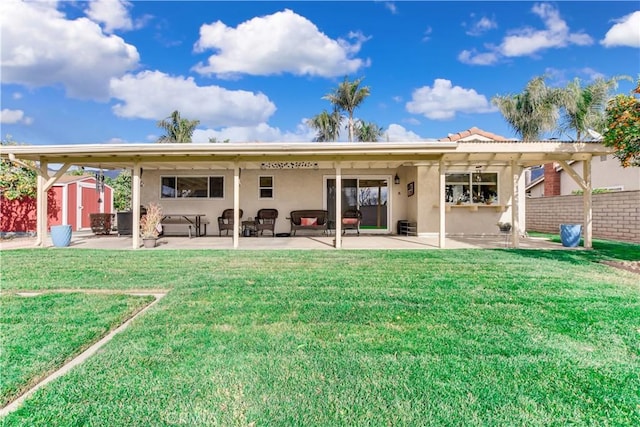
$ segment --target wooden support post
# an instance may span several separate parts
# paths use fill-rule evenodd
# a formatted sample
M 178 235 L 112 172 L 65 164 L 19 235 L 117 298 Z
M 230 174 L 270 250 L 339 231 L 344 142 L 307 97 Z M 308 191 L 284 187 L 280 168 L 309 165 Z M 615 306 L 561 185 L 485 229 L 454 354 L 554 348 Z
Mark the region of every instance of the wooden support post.
M 445 243 L 446 231 L 446 219 L 445 215 L 446 209 L 445 202 L 446 188 L 445 184 L 446 174 L 444 160 L 441 158 L 439 162 L 439 229 L 439 248 L 444 249 L 446 245 Z
M 513 248 L 520 248 L 520 235 L 519 212 L 519 184 L 521 167 L 517 164 L 517 160 L 511 160 L 511 170 L 512 174 L 511 191 L 512 198 L 511 215 L 512 229 L 511 231 L 512 235 L 511 237 Z
M 239 227 L 241 223 L 240 220 L 240 211 L 239 213 L 240 205 L 240 177 L 241 171 L 238 163 L 236 162 L 234 165 L 233 197 L 234 214 L 233 243 L 233 248 L 236 249 L 239 247 L 239 235 L 240 231 Z
M 340 162 L 336 162 L 335 165 L 336 182 L 335 209 L 335 249 L 341 249 L 342 245 L 342 220 L 341 215 L 342 209 L 341 205 L 342 201 L 342 183 L 341 166 Z
M 48 164 L 46 161 L 42 160 L 37 171 L 37 184 L 36 207 L 36 246 L 45 246 L 45 242 L 47 234 L 48 210 L 48 201 L 46 187 L 46 182 L 49 178 L 48 171 Z
M 585 187 L 583 195 L 584 231 L 583 229 L 584 248 L 588 249 L 592 249 L 592 190 L 591 167 L 591 155 L 589 158 L 583 161 L 583 179 L 585 183 Z
M 132 170 L 132 230 L 131 228 L 132 236 L 132 245 L 133 249 L 138 249 L 141 243 L 140 232 L 141 199 L 141 178 L 142 170 L 139 162 L 136 162 Z

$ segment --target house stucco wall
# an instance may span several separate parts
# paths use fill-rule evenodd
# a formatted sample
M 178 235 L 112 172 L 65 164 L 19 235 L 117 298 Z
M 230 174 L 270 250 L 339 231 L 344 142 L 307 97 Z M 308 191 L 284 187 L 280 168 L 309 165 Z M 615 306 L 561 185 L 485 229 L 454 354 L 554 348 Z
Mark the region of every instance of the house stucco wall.
M 289 214 L 291 210 L 306 209 L 326 209 L 326 199 L 325 178 L 335 178 L 335 171 L 327 169 L 242 169 L 240 179 L 240 207 L 243 211 L 242 221 L 255 217 L 260 208 L 274 208 L 279 211 L 275 233 L 290 232 Z M 141 194 L 141 203 L 146 206 L 151 202 L 158 202 L 166 213 L 204 213 L 208 222 L 207 235 L 218 234 L 217 219 L 224 209 L 233 207 L 233 170 L 159 171 L 145 169 Z M 197 198 L 182 198 L 170 199 L 160 198 L 160 185 L 162 176 L 224 176 L 224 199 Z M 406 214 L 406 204 L 403 200 L 406 196 L 398 185 L 393 185 L 393 176 L 396 170 L 382 169 L 352 169 L 342 168 L 341 173 L 343 178 L 355 176 L 362 178 L 369 176 L 384 177 L 388 179 L 390 202 L 389 232 L 394 230 L 396 218 L 403 218 Z M 259 199 L 259 176 L 273 176 L 274 197 L 270 199 Z
M 623 191 L 592 195 L 593 227 L 593 238 L 619 240 L 640 243 L 640 191 Z M 583 224 L 583 196 L 578 195 L 537 198 L 529 198 L 526 203 L 527 217 L 527 230 L 550 233 L 558 233 L 560 224 L 567 223 Z
M 592 158 L 591 172 L 592 184 L 593 189 L 619 187 L 624 191 L 631 191 L 640 190 L 640 167 L 633 167 L 623 168 L 620 164 L 619 160 L 611 155 L 606 156 L 597 156 Z M 576 182 L 566 173 L 560 173 L 561 185 L 561 195 L 569 195 L 580 188 Z M 583 162 L 575 162 L 570 166 L 578 173 L 579 177 L 583 175 Z

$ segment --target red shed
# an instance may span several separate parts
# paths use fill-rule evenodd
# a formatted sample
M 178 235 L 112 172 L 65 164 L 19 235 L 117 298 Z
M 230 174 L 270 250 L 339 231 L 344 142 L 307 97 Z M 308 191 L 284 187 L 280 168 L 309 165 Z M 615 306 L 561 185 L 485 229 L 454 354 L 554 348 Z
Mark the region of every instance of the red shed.
M 73 231 L 91 229 L 90 214 L 95 213 L 113 213 L 113 189 L 105 184 L 102 192 L 98 192 L 96 188 L 96 178 L 92 176 L 63 175 L 48 192 L 48 226 L 63 224 L 70 224 Z M 1 197 L 0 212 L 0 233 L 25 232 L 32 232 L 36 230 L 36 201 L 32 198 L 25 198 L 11 201 Z

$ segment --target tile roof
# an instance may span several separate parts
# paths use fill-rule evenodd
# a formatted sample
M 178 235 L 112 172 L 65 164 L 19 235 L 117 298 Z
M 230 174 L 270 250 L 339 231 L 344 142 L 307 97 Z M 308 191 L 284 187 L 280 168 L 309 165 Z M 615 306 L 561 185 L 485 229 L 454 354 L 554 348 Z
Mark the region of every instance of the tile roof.
M 454 134 L 450 134 L 445 138 L 437 139 L 441 142 L 467 141 L 488 141 L 486 140 L 495 141 L 509 141 L 508 139 L 500 135 L 485 131 L 476 127 L 469 128 L 470 129 L 460 132 Z

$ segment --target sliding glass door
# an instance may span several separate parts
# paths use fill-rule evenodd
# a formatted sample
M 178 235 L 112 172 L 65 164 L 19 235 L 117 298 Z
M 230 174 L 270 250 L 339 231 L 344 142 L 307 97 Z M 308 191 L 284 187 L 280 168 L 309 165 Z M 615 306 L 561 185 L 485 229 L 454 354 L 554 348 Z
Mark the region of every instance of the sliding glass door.
M 342 193 L 341 197 L 342 209 L 342 213 L 348 209 L 358 209 L 362 212 L 361 230 L 367 232 L 381 232 L 385 233 L 389 231 L 388 221 L 389 215 L 389 203 L 388 178 L 342 178 Z M 326 178 L 326 206 L 329 213 L 330 221 L 335 224 L 336 179 L 332 178 Z

